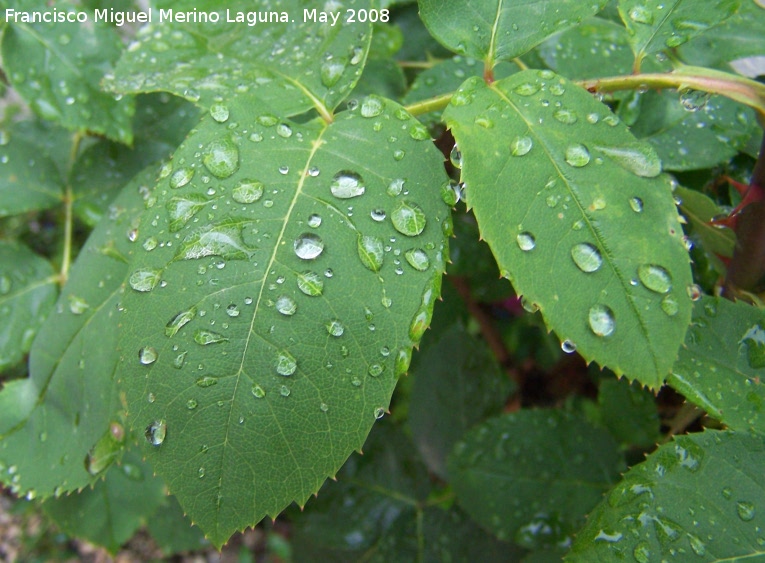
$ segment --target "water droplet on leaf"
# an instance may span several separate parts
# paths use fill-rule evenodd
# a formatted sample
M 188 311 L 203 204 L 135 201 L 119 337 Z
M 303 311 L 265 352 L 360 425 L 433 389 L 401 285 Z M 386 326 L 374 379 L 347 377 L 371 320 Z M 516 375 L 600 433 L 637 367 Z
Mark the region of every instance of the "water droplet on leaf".
M 297 304 L 293 299 L 288 296 L 283 295 L 278 298 L 275 305 L 277 311 L 283 315 L 287 316 L 291 316 L 295 314 L 297 309 Z
M 203 163 L 210 173 L 218 178 L 223 179 L 227 178 L 234 174 L 239 168 L 239 151 L 237 147 L 230 138 L 214 140 L 210 142 L 205 151 L 203 158 Z
M 362 177 L 358 174 L 351 171 L 344 170 L 337 173 L 333 178 L 330 187 L 331 193 L 336 197 L 340 199 L 348 199 L 360 196 L 364 194 L 366 189 Z
M 217 103 L 210 106 L 209 112 L 213 119 L 217 122 L 222 123 L 227 121 L 229 117 L 229 110 L 227 106 Z
M 567 147 L 565 154 L 565 159 L 568 164 L 574 167 L 585 167 L 590 161 L 590 154 L 588 149 L 583 144 L 575 144 Z
M 614 332 L 615 326 L 615 321 L 613 311 L 608 307 L 601 304 L 597 304 L 590 308 L 588 318 L 590 328 L 596 336 L 605 337 L 609 336 Z
M 643 264 L 638 267 L 638 276 L 642 284 L 648 289 L 657 293 L 664 294 L 669 292 L 672 286 L 672 282 L 671 277 L 667 270 L 660 266 L 651 264 Z
M 145 292 L 152 291 L 158 284 L 160 280 L 161 272 L 157 270 L 149 269 L 139 269 L 132 273 L 129 279 L 129 284 L 134 291 Z
M 536 242 L 535 237 L 531 233 L 527 232 L 522 232 L 517 235 L 516 240 L 518 245 L 521 250 L 526 251 L 534 250 Z
M 247 204 L 253 203 L 261 199 L 264 192 L 264 184 L 256 180 L 244 179 L 237 183 L 237 184 L 232 191 L 232 199 L 238 203 Z
M 141 348 L 138 354 L 140 363 L 145 365 L 149 365 L 154 363 L 157 359 L 158 355 L 156 349 L 150 346 L 146 346 Z
M 413 237 L 422 233 L 426 224 L 426 217 L 424 212 L 417 204 L 402 200 L 391 214 L 391 218 L 394 228 L 399 232 L 407 236 Z
M 359 235 L 357 243 L 357 248 L 358 254 L 364 266 L 373 272 L 377 272 L 382 268 L 384 256 L 384 247 L 382 239 L 379 237 L 367 235 Z
M 166 437 L 167 426 L 165 420 L 159 420 L 151 423 L 145 430 L 145 437 L 150 444 L 154 446 L 160 446 L 164 441 Z
M 302 233 L 294 242 L 294 249 L 297 256 L 304 260 L 312 260 L 318 257 L 324 249 L 324 243 L 319 236 L 312 233 Z
M 296 371 L 297 363 L 294 357 L 288 351 L 282 351 L 277 354 L 275 365 L 276 372 L 283 376 L 291 376 Z
M 571 248 L 571 255 L 575 263 L 580 270 L 586 273 L 591 273 L 596 271 L 602 266 L 602 257 L 596 247 L 589 243 L 578 243 Z

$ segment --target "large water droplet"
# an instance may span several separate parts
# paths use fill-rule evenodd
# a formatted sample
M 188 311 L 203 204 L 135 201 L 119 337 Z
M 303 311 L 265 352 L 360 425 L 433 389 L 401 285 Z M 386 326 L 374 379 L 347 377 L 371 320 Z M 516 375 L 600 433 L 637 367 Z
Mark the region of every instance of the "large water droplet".
M 167 428 L 165 420 L 159 420 L 153 422 L 145 428 L 145 436 L 148 442 L 154 446 L 159 446 L 165 441 Z
M 194 169 L 185 167 L 177 170 L 171 175 L 168 181 L 169 187 L 173 189 L 177 189 L 182 187 L 186 185 L 190 182 L 194 175 Z
M 342 336 L 344 332 L 344 326 L 337 320 L 332 320 L 327 323 L 326 327 L 327 331 L 331 336 L 336 337 Z
M 323 85 L 328 88 L 334 86 L 340 79 L 346 67 L 346 62 L 342 59 L 329 59 L 322 63 L 320 71 L 321 80 Z
M 336 197 L 340 199 L 347 199 L 363 195 L 366 189 L 362 177 L 358 174 L 352 171 L 342 170 L 333 177 L 330 187 L 331 193 Z
M 453 180 L 448 180 L 441 185 L 441 196 L 444 203 L 449 207 L 453 207 L 461 200 L 461 189 L 458 183 Z
M 396 197 L 402 193 L 405 180 L 398 178 L 400 179 L 395 179 L 390 182 L 386 189 L 387 194 L 392 197 Z
M 322 295 L 324 286 L 324 281 L 318 273 L 311 271 L 305 271 L 297 275 L 297 285 L 301 292 L 310 296 L 318 296 Z
M 578 243 L 571 248 L 571 255 L 575 263 L 580 270 L 586 273 L 591 273 L 596 271 L 602 266 L 602 257 L 594 245 L 587 243 Z
M 526 251 L 534 250 L 536 243 L 535 237 L 531 233 L 527 232 L 522 232 L 517 235 L 516 240 L 518 245 L 521 250 Z
M 297 309 L 297 305 L 295 301 L 288 296 L 283 295 L 277 298 L 275 306 L 277 311 L 283 315 L 288 316 L 294 315 Z
M 227 106 L 217 103 L 216 103 L 212 105 L 211 104 L 209 112 L 212 117 L 216 122 L 223 123 L 227 121 L 229 117 L 229 110 Z
M 511 142 L 510 149 L 512 156 L 523 156 L 529 153 L 533 146 L 533 142 L 531 138 L 527 136 L 517 137 Z
M 747 522 L 753 520 L 756 512 L 754 504 L 750 502 L 746 501 L 738 501 L 736 509 L 737 509 L 737 513 L 740 519 Z
M 146 346 L 141 348 L 138 353 L 140 363 L 146 365 L 153 364 L 157 360 L 158 356 L 156 349 L 150 346 Z
M 645 177 L 654 177 L 661 173 L 661 162 L 655 150 L 649 145 L 643 142 L 637 142 L 633 144 L 619 147 L 603 146 L 595 146 L 598 150 L 620 166 L 638 176 Z
M 378 272 L 382 268 L 384 256 L 384 245 L 382 239 L 379 237 L 367 235 L 359 235 L 357 245 L 358 254 L 364 266 L 374 272 Z
M 428 130 L 425 126 L 418 122 L 412 125 L 409 129 L 409 134 L 412 139 L 417 140 L 430 140 L 431 138 L 430 134 Z
M 324 249 L 324 243 L 318 235 L 311 233 L 302 233 L 294 242 L 294 249 L 297 256 L 304 260 L 312 260 L 318 257 Z
M 208 200 L 204 196 L 197 194 L 187 194 L 181 197 L 174 197 L 169 200 L 166 205 L 170 221 L 169 226 L 170 232 L 175 232 L 183 228 L 194 215 L 206 205 L 208 204 Z
M 643 285 L 648 289 L 657 293 L 664 294 L 669 292 L 672 286 L 672 282 L 671 277 L 667 270 L 660 266 L 651 264 L 643 264 L 638 267 L 638 276 Z
M 291 376 L 296 371 L 297 363 L 294 357 L 288 351 L 282 351 L 277 354 L 275 364 L 275 368 L 277 373 L 283 376 Z
M 565 124 L 573 124 L 577 122 L 578 118 L 577 114 L 572 110 L 567 109 L 563 108 L 560 108 L 554 111 L 553 116 L 558 122 Z
M 565 154 L 565 161 L 570 165 L 574 167 L 585 167 L 590 161 L 590 154 L 588 149 L 583 144 L 575 144 L 567 147 Z
M 264 192 L 264 184 L 256 180 L 244 179 L 239 182 L 232 190 L 232 199 L 238 203 L 247 204 L 253 203 L 261 199 Z
M 613 311 L 608 307 L 601 304 L 597 304 L 590 308 L 588 318 L 590 328 L 596 336 L 605 337 L 609 336 L 614 332 L 615 326 L 615 321 Z
M 203 158 L 203 163 L 210 173 L 218 178 L 223 179 L 227 178 L 234 174 L 239 168 L 239 151 L 237 147 L 231 139 L 227 138 L 225 139 L 218 139 L 210 142 L 205 151 Z
M 405 252 L 405 257 L 410 266 L 419 271 L 426 271 L 430 266 L 428 255 L 421 249 L 410 249 Z
M 426 224 L 426 218 L 425 213 L 417 204 L 402 200 L 391 214 L 391 218 L 394 228 L 399 232 L 407 236 L 416 236 L 422 233 Z
M 180 312 L 167 323 L 165 329 L 165 335 L 172 338 L 180 329 L 194 318 L 197 312 L 195 306 L 185 311 Z
M 129 284 L 133 290 L 141 292 L 148 292 L 154 289 L 159 284 L 161 273 L 159 270 L 147 269 L 138 269 L 132 273 L 129 279 Z
M 379 96 L 371 95 L 365 98 L 361 104 L 360 112 L 363 117 L 370 118 L 378 116 L 384 111 L 384 102 Z
M 765 332 L 759 324 L 755 324 L 743 335 L 741 342 L 745 344 L 747 349 L 747 359 L 749 366 L 753 369 L 759 369 L 765 367 Z
M 645 7 L 641 5 L 636 5 L 628 12 L 629 19 L 637 23 L 645 24 L 649 25 L 653 23 L 653 12 Z
M 514 92 L 522 96 L 530 96 L 534 94 L 539 91 L 539 85 L 535 83 L 530 83 L 526 82 L 528 83 L 523 83 L 519 85 L 514 88 Z

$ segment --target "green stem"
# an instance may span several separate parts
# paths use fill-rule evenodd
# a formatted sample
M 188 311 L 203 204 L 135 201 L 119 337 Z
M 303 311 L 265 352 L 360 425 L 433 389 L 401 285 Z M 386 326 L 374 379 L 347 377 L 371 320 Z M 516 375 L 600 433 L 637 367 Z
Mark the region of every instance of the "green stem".
M 73 230 L 73 209 L 74 197 L 71 183 L 66 184 L 63 200 L 64 208 L 64 245 L 60 271 L 59 276 L 59 282 L 62 287 L 66 284 L 71 263 Z M 69 157 L 70 169 L 74 166 L 75 161 L 79 152 L 79 147 L 84 135 L 82 132 L 77 132 L 74 136 Z
M 424 69 L 426 70 L 432 68 L 435 64 L 439 62 L 438 60 L 430 60 L 428 61 L 398 61 L 398 66 L 403 69 L 408 69 L 406 68 L 415 69 Z
M 667 73 L 651 73 L 578 81 L 579 85 L 593 92 L 610 92 L 628 89 L 664 89 L 668 88 L 681 90 L 690 89 L 721 95 L 748 106 L 755 110 L 761 125 L 765 126 L 765 85 L 750 79 L 729 73 L 698 67 L 682 66 L 671 72 Z
M 449 93 L 430 98 L 405 106 L 405 108 L 411 115 L 416 116 L 435 111 L 443 110 L 448 104 L 452 97 L 453 93 Z
M 522 70 L 528 70 L 529 68 L 527 64 L 523 62 L 520 58 L 517 57 L 512 60 L 513 64 L 514 63 Z

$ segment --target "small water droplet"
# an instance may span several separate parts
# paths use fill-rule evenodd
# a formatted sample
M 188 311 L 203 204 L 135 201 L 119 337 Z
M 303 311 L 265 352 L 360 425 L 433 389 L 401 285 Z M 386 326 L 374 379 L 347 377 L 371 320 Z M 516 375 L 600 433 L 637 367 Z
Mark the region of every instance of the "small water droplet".
M 588 318 L 590 328 L 596 336 L 605 337 L 609 336 L 614 332 L 615 326 L 615 321 L 613 311 L 608 307 L 601 304 L 597 304 L 590 308 Z
M 276 357 L 275 364 L 276 372 L 283 376 L 291 376 L 296 371 L 297 363 L 294 357 L 288 351 L 280 351 Z
M 360 196 L 364 194 L 366 189 L 362 177 L 358 174 L 354 172 L 346 170 L 342 170 L 333 177 L 330 187 L 331 193 L 336 197 L 340 199 L 348 199 Z
M 88 303 L 82 298 L 72 294 L 68 295 L 69 308 L 70 312 L 76 315 L 80 315 L 87 311 L 90 307 Z
M 671 317 L 676 315 L 679 311 L 679 306 L 678 302 L 674 296 L 670 295 L 666 295 L 661 302 L 661 308 L 664 313 Z
M 291 316 L 295 314 L 297 309 L 297 304 L 290 296 L 283 295 L 277 298 L 275 306 L 277 311 L 283 315 L 287 316 Z
M 211 105 L 209 110 L 210 114 L 215 121 L 221 123 L 226 122 L 229 118 L 229 110 L 227 106 L 217 103 Z
M 205 477 L 205 471 L 204 467 L 199 467 L 198 472 L 198 476 L 200 479 Z
M 736 509 L 738 515 L 741 520 L 747 522 L 753 520 L 756 512 L 754 504 L 750 502 L 744 501 L 738 501 Z
M 292 136 L 293 132 L 292 128 L 288 125 L 284 123 L 280 123 L 276 128 L 276 131 L 279 136 L 283 138 L 288 138 Z
M 575 144 L 567 147 L 565 154 L 565 159 L 568 164 L 574 167 L 585 167 L 590 161 L 590 154 L 588 149 L 583 144 Z
M 370 213 L 370 216 L 374 221 L 379 222 L 384 221 L 387 216 L 386 212 L 382 209 L 376 208 L 377 209 L 373 209 Z
M 138 353 L 140 363 L 144 365 L 148 365 L 152 364 L 157 360 L 158 356 L 156 349 L 150 346 L 146 346 L 141 348 Z
M 281 396 L 286 397 L 288 397 L 291 393 L 290 389 L 285 385 L 282 385 L 279 391 Z
M 384 101 L 379 97 L 374 95 L 370 95 L 363 100 L 360 107 L 360 112 L 363 117 L 370 118 L 379 116 L 384 111 Z
M 196 316 L 197 309 L 193 307 L 188 310 L 180 312 L 167 323 L 165 329 L 165 335 L 172 338 L 179 330 Z
M 632 210 L 637 213 L 641 213 L 643 210 L 643 202 L 641 198 L 637 197 L 633 197 L 629 199 L 629 204 Z
M 227 307 L 226 312 L 229 317 L 237 317 L 240 315 L 240 311 L 237 305 L 235 304 L 231 304 Z
M 147 251 L 151 251 L 155 249 L 158 245 L 158 240 L 155 236 L 150 236 L 143 242 L 142 247 Z
M 203 163 L 210 173 L 218 178 L 223 179 L 227 178 L 234 174 L 239 168 L 239 151 L 235 143 L 229 138 L 214 140 L 208 144 L 203 157 Z
M 379 407 L 374 410 L 374 415 L 375 419 L 379 420 L 383 417 L 385 413 L 385 409 L 381 407 Z
M 703 292 L 699 285 L 695 284 L 690 284 L 687 288 L 687 293 L 689 297 L 692 301 L 697 301 L 702 298 Z
M 256 180 L 244 179 L 237 183 L 237 184 L 232 191 L 232 199 L 238 203 L 247 204 L 253 203 L 261 199 L 264 192 L 264 184 Z
M 384 370 L 384 366 L 379 364 L 371 364 L 368 369 L 368 371 L 369 375 L 373 377 L 377 377 L 382 374 Z
M 431 138 L 430 134 L 428 130 L 425 126 L 418 122 L 412 125 L 409 129 L 409 134 L 412 139 L 417 140 L 430 140 Z
M 567 339 L 566 339 L 561 342 L 561 347 L 562 351 L 568 354 L 572 353 L 576 351 L 576 345 L 571 341 Z
M 148 442 L 154 446 L 159 446 L 165 441 L 167 428 L 165 420 L 159 420 L 153 422 L 145 428 L 145 436 Z
M 457 169 L 462 169 L 462 154 L 456 143 L 450 151 L 450 161 L 453 166 Z
M 679 92 L 679 101 L 685 110 L 691 112 L 695 112 L 706 107 L 711 97 L 711 93 L 690 89 L 684 89 Z
M 345 60 L 341 58 L 336 59 L 332 58 L 323 62 L 320 69 L 320 75 L 322 84 L 326 87 L 329 88 L 333 86 L 338 82 L 346 68 L 346 64 Z
M 209 376 L 205 376 L 196 380 L 196 386 L 203 388 L 208 388 L 213 386 L 217 384 L 219 380 L 215 377 Z
M 320 409 L 321 411 L 326 413 L 329 409 L 329 406 L 325 403 L 321 403 L 320 405 Z
M 565 108 L 560 108 L 554 111 L 553 116 L 558 122 L 565 124 L 573 124 L 577 122 L 578 118 L 577 114 L 573 110 L 563 109 Z
M 343 335 L 344 331 L 344 326 L 337 320 L 332 320 L 327 323 L 326 327 L 327 331 L 331 336 L 335 337 L 339 337 Z
M 400 179 L 395 179 L 390 182 L 386 189 L 387 194 L 392 197 L 396 197 L 402 193 L 405 180 L 398 178 Z
M 197 344 L 205 346 L 206 345 L 216 344 L 229 341 L 229 339 L 222 335 L 218 333 L 211 331 L 203 329 L 198 329 L 194 335 L 194 339 Z
M 514 88 L 514 92 L 522 96 L 530 96 L 534 94 L 539 91 L 539 85 L 535 83 L 531 83 L 527 82 L 528 83 L 523 83 L 519 85 Z
M 629 19 L 637 23 L 649 25 L 653 23 L 653 12 L 645 7 L 641 5 L 636 5 L 628 12 Z
M 652 559 L 652 555 L 649 544 L 645 541 L 638 542 L 633 551 L 633 555 L 637 563 L 650 563 Z
M 534 250 L 536 243 L 535 237 L 531 233 L 527 232 L 522 232 L 517 235 L 516 240 L 518 245 L 521 250 L 526 251 Z
M 192 410 L 196 409 L 198 405 L 197 399 L 191 398 L 189 399 L 188 399 L 186 403 L 187 409 Z
M 320 215 L 316 214 L 313 214 L 309 216 L 308 221 L 308 225 L 313 228 L 317 228 L 322 224 L 322 220 Z
M 425 213 L 417 204 L 407 201 L 401 201 L 391 214 L 391 220 L 395 229 L 399 232 L 407 236 L 413 237 L 422 233 L 426 224 L 426 218 Z
M 461 200 L 461 187 L 455 180 L 448 180 L 441 185 L 441 196 L 444 203 L 449 207 L 453 207 Z
M 670 275 L 667 270 L 660 266 L 651 264 L 643 264 L 638 267 L 638 277 L 643 285 L 648 289 L 657 293 L 664 294 L 669 292 L 672 286 L 672 280 Z
M 523 156 L 529 153 L 533 146 L 533 142 L 531 138 L 527 136 L 517 137 L 511 142 L 510 149 L 512 156 Z
M 318 235 L 311 233 L 302 233 L 294 242 L 294 249 L 297 256 L 304 260 L 312 260 L 318 257 L 324 249 L 324 243 Z
M 254 397 L 259 398 L 264 398 L 266 394 L 265 390 L 257 384 L 253 384 L 251 391 Z
M 410 266 L 419 271 L 426 271 L 430 266 L 428 255 L 421 249 L 410 249 L 405 252 L 405 257 Z
M 602 257 L 594 245 L 587 243 L 578 243 L 571 248 L 571 255 L 575 263 L 580 270 L 586 273 L 591 273 L 596 271 L 602 266 Z

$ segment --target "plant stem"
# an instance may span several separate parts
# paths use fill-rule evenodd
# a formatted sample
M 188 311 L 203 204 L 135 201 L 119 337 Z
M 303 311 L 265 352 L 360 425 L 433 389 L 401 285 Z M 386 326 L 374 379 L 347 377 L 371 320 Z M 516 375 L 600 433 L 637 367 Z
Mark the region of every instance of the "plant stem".
M 452 97 L 453 93 L 449 93 L 430 98 L 405 106 L 405 108 L 411 115 L 415 116 L 420 115 L 434 111 L 443 110 L 448 104 Z
M 513 64 L 514 63 L 522 70 L 527 70 L 530 68 L 519 58 L 517 57 L 512 60 Z
M 430 60 L 428 61 L 400 61 L 397 63 L 400 68 L 405 69 L 409 68 L 414 69 L 429 69 L 433 67 L 439 61 L 435 60 Z
M 64 210 L 64 245 L 60 271 L 59 276 L 59 284 L 63 287 L 66 283 L 68 279 L 68 274 L 71 264 L 73 225 L 73 209 L 74 197 L 71 184 L 67 182 L 63 198 Z M 69 157 L 70 169 L 73 168 L 76 159 L 79 152 L 79 147 L 84 135 L 82 132 L 76 132 L 73 138 L 72 146 Z
M 628 89 L 642 89 L 646 88 L 661 89 L 669 88 L 681 90 L 687 88 L 724 96 L 750 107 L 756 111 L 761 125 L 765 126 L 765 85 L 750 79 L 729 73 L 698 67 L 682 66 L 671 72 L 667 73 L 652 73 L 594 79 L 578 81 L 579 85 L 593 92 L 609 92 Z

